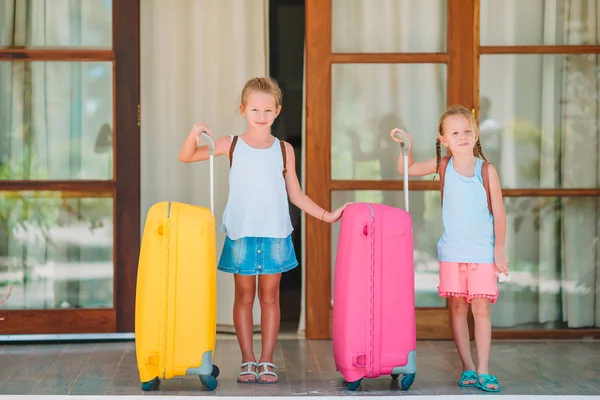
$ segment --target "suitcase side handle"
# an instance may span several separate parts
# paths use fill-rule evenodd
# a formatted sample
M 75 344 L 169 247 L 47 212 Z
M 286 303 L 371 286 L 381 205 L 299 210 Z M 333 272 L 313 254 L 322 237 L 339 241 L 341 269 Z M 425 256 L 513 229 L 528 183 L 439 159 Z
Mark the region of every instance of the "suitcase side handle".
M 210 188 L 210 206 L 211 212 L 214 216 L 214 155 L 214 140 L 206 131 L 202 131 L 200 136 L 206 138 L 209 142 L 208 146 L 209 156 L 209 172 L 210 176 L 209 180 Z M 197 141 L 197 147 L 201 146 L 200 145 L 200 140 Z
M 403 167 L 404 175 L 403 179 L 404 193 L 405 208 L 407 212 L 409 212 L 409 208 L 408 183 L 409 179 L 408 178 L 408 156 L 411 150 L 411 143 L 406 136 L 401 134 L 401 133 L 397 131 L 393 134 L 396 138 L 401 140 L 400 145 L 404 163 Z
M 366 368 L 366 354 L 362 353 L 360 354 L 354 354 L 352 357 L 353 365 L 359 368 Z

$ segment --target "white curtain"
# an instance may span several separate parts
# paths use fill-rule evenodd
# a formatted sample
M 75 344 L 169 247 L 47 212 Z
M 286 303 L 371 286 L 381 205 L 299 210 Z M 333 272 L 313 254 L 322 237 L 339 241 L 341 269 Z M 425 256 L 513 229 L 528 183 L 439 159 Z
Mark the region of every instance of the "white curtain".
M 110 62 L 14 62 L 0 62 L 0 179 L 31 180 L 112 179 L 110 152 L 98 151 L 95 145 L 99 131 L 112 129 L 112 66 Z M 70 198 L 61 192 L 28 194 L 21 192 L 6 192 L 0 198 L 0 286 L 14 285 L 12 297 L 2 306 L 13 309 L 39 309 L 61 307 L 113 307 L 113 243 L 112 200 L 100 198 Z M 86 46 L 111 48 L 111 5 L 103 0 L 78 1 L 66 0 L 2 0 L 0 4 L 0 46 L 76 48 Z
M 494 126 L 501 138 L 482 142 L 485 154 L 487 144 L 500 143 L 500 177 L 504 187 L 581 188 L 600 187 L 600 152 L 598 87 L 600 66 L 597 54 L 575 55 L 481 56 L 481 93 L 490 109 L 482 117 L 488 127 Z M 592 197 L 572 197 L 556 198 L 506 198 L 508 217 L 507 229 L 509 257 L 512 261 L 512 282 L 502 285 L 498 305 L 492 308 L 492 320 L 495 328 L 530 328 L 535 326 L 580 328 L 600 326 L 600 247 L 598 243 L 600 232 L 600 200 Z M 600 38 L 599 9 L 596 1 L 574 0 L 555 0 L 519 2 L 482 2 L 482 44 L 527 44 L 560 45 L 597 44 Z M 503 21 L 505 27 L 495 26 Z
M 151 204 L 161 201 L 177 201 L 209 207 L 209 163 L 181 164 L 177 158 L 181 145 L 195 122 L 203 121 L 209 125 L 216 138 L 244 132 L 246 125 L 239 113 L 241 91 L 245 82 L 251 77 L 267 75 L 267 36 L 267 0 L 179 0 L 175 1 L 143 0 L 141 4 L 141 75 L 142 193 L 142 225 Z M 234 292 L 232 275 L 219 272 L 217 294 L 218 313 L 217 320 L 219 330 L 231 331 L 233 324 L 232 316 Z M 227 199 L 229 166 L 226 156 L 215 159 L 215 209 L 218 230 Z M 224 235 L 218 231 L 217 240 L 217 259 L 220 255 Z M 254 324 L 260 324 L 260 309 L 256 300 L 254 311 Z

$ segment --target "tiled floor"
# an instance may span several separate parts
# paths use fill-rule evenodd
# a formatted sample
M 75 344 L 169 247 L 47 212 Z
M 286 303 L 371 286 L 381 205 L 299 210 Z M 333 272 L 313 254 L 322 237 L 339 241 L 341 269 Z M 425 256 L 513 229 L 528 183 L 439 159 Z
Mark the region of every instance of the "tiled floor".
M 281 339 L 277 345 L 275 362 L 278 366 L 280 382 L 274 385 L 239 384 L 234 380 L 238 371 L 239 352 L 237 343 L 232 335 L 218 338 L 215 361 L 221 370 L 218 388 L 213 392 L 205 391 L 197 376 L 189 376 L 163 381 L 159 392 L 142 393 L 140 386 L 133 342 L 74 343 L 68 344 L 0 344 L 0 394 L 143 395 L 274 396 L 304 395 L 309 396 L 336 396 L 350 394 L 341 377 L 335 370 L 330 341 L 311 341 L 300 339 Z M 542 395 L 600 395 L 600 341 L 495 341 L 492 350 L 492 370 L 499 378 L 504 388 L 503 394 Z M 465 389 L 457 386 L 460 364 L 453 343 L 448 341 L 423 341 L 418 343 L 417 358 L 418 369 L 416 381 L 408 392 L 399 391 L 397 384 L 388 377 L 364 381 L 354 395 L 441 395 L 482 394 L 478 389 Z M 258 352 L 261 343 L 257 340 L 254 345 Z

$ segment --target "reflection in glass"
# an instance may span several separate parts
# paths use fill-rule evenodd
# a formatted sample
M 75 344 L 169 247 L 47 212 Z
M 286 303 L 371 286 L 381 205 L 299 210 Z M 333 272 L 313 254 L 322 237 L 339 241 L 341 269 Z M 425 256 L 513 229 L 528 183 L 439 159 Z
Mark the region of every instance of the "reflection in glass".
M 332 0 L 332 52 L 341 52 L 372 53 L 441 52 L 446 52 L 446 42 L 447 0 Z
M 442 233 L 441 211 L 439 191 L 412 191 L 409 195 L 410 209 L 413 220 L 413 232 L 415 264 L 415 298 L 417 307 L 445 307 L 446 300 L 438 296 L 437 288 L 439 281 L 438 277 L 439 265 L 437 258 L 437 243 Z M 339 207 L 347 201 L 381 203 L 385 196 L 396 199 L 391 205 L 395 205 L 400 208 L 404 207 L 403 202 L 403 192 L 399 191 L 333 191 L 331 209 Z M 332 285 L 339 231 L 339 224 L 332 224 L 332 258 L 331 262 L 332 274 Z
M 507 255 L 510 261 L 510 281 L 499 284 L 500 295 L 497 303 L 491 309 L 493 327 L 497 329 L 547 329 L 600 327 L 600 245 L 600 199 L 575 197 L 557 198 L 546 197 L 538 198 L 504 198 L 507 215 Z
M 34 48 L 80 47 L 110 49 L 112 45 L 112 0 L 53 0 L 49 1 L 37 0 L 0 0 L 0 46 Z
M 481 45 L 592 45 L 600 43 L 598 24 L 600 17 L 600 5 L 598 0 L 583 1 L 575 0 L 481 0 L 480 11 L 480 21 Z
M 71 198 L 68 193 L 54 192 L 0 192 L 0 298 L 4 298 L 9 286 L 13 286 L 12 295 L 0 307 L 11 309 L 96 308 L 113 308 L 113 200 L 109 198 Z
M 401 178 L 397 171 L 397 164 L 400 153 L 400 146 L 390 138 L 390 131 L 395 127 L 407 130 L 414 139 L 414 156 L 416 160 L 424 160 L 435 157 L 435 142 L 437 135 L 437 123 L 446 106 L 446 64 L 333 64 L 332 69 L 332 97 L 331 172 L 333 180 L 384 180 Z M 423 178 L 431 180 L 432 176 Z
M 0 62 L 0 180 L 31 180 L 112 179 L 113 89 L 112 62 Z
M 497 303 L 491 307 L 492 324 L 495 329 L 547 329 L 600 327 L 600 229 L 600 199 L 593 197 L 538 198 L 506 197 L 504 201 L 507 215 L 506 253 L 510 261 L 510 282 L 499 283 L 500 296 Z M 439 192 L 425 192 L 411 191 L 410 198 L 414 230 L 416 307 L 443 307 L 446 303 L 437 293 L 439 266 L 437 259 L 437 243 L 443 231 Z M 381 202 L 384 193 L 380 191 L 333 191 L 332 196 L 332 209 L 348 201 Z M 332 271 L 335 267 L 335 253 L 340 225 L 335 223 L 332 227 Z M 398 199 L 397 205 L 401 205 L 402 192 L 392 192 Z
M 497 168 L 503 188 L 600 188 L 600 168 L 598 163 L 600 150 L 600 106 L 597 88 L 600 84 L 600 67 L 598 54 L 544 55 L 481 55 L 480 87 L 481 99 L 480 121 L 481 141 L 484 153 Z

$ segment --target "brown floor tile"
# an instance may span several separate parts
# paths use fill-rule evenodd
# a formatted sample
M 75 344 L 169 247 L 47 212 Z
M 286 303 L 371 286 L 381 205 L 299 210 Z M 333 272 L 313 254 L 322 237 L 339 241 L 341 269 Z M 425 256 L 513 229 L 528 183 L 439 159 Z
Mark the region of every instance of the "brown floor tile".
M 363 379 L 361 386 L 353 394 L 349 391 L 343 377 L 337 372 L 332 355 L 331 341 L 315 341 L 284 339 L 277 342 L 274 358 L 280 380 L 276 385 L 236 383 L 240 360 L 239 348 L 236 339 L 229 337 L 218 339 L 215 360 L 221 371 L 216 391 L 207 392 L 196 375 L 163 380 L 159 391 L 148 393 L 141 392 L 134 342 L 115 342 L 25 345 L 21 344 L 0 344 L 0 394 L 138 395 L 201 396 L 292 396 L 358 395 L 375 396 L 456 395 L 482 394 L 479 389 L 461 388 L 457 385 L 461 367 L 454 343 L 450 341 L 418 342 L 417 375 L 415 382 L 409 391 L 403 393 L 398 387 L 398 382 L 385 375 L 376 379 Z M 494 341 L 490 365 L 491 372 L 497 375 L 503 387 L 503 394 L 538 395 L 600 395 L 600 343 L 587 341 Z M 260 340 L 254 340 L 255 355 L 260 358 Z M 474 344 L 472 353 L 476 360 Z
M 39 382 L 23 381 L 9 381 L 0 385 L 0 393 L 5 395 L 10 394 L 16 395 L 19 394 L 31 394 Z

